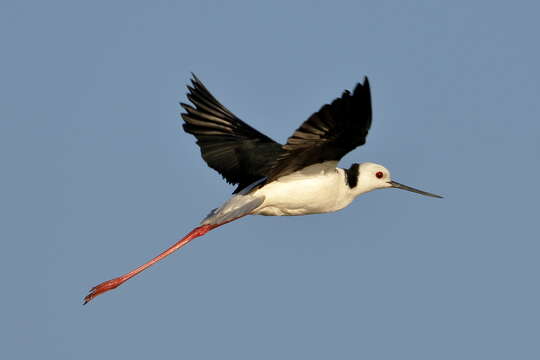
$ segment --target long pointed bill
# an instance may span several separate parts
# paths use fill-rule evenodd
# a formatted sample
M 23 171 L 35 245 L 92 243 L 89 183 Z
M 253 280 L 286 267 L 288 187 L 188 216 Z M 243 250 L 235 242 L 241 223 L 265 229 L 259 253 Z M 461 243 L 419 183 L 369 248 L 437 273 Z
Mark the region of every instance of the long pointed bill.
M 423 195 L 431 197 L 439 198 L 443 198 L 442 196 L 430 193 L 420 190 L 404 185 L 394 181 L 390 181 L 387 183 L 391 184 L 391 187 L 394 188 L 401 189 L 409 191 Z

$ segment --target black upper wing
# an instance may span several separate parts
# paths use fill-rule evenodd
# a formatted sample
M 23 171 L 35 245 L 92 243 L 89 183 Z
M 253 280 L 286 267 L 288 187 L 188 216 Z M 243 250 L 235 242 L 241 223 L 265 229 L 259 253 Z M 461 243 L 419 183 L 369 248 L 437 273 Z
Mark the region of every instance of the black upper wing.
M 264 177 L 271 181 L 313 164 L 329 161 L 338 161 L 346 154 L 355 148 L 364 144 L 371 124 L 372 116 L 371 99 L 369 81 L 365 78 L 363 84 L 358 83 L 352 94 L 346 90 L 341 97 L 326 105 L 307 119 L 293 134 L 283 146 L 243 122 L 216 100 L 195 75 L 193 75 L 192 86 L 188 86 L 189 92 L 187 96 L 195 107 L 187 104 L 180 104 L 187 112 L 181 114 L 185 122 L 182 126 L 186 132 L 194 135 L 201 150 L 202 156 L 209 166 L 220 173 L 229 183 L 238 184 L 235 193 L 254 182 Z
M 181 114 L 184 121 L 183 129 L 196 137 L 203 158 L 209 166 L 220 173 L 229 183 L 238 184 L 236 192 L 265 176 L 274 165 L 280 154 L 284 152 L 282 146 L 242 121 L 216 100 L 195 75 L 193 75 L 192 86 L 188 86 L 189 93 L 186 95 L 195 107 L 181 103 L 186 112 Z
M 330 104 L 326 104 L 317 112 L 312 115 L 296 130 L 283 147 L 284 152 L 280 154 L 276 163 L 266 175 L 270 181 L 286 175 L 310 165 L 333 160 L 338 161 L 346 154 L 355 148 L 364 144 L 372 121 L 372 112 L 369 80 L 365 77 L 363 84 L 358 83 L 352 94 L 346 90 L 341 97 L 336 99 Z

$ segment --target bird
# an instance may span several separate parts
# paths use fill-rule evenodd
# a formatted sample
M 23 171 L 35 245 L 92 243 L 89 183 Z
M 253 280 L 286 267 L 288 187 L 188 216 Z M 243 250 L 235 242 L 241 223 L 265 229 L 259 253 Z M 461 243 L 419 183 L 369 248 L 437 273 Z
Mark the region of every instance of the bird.
M 365 144 L 372 121 L 372 107 L 370 85 L 367 77 L 357 84 L 353 91 L 345 90 L 342 95 L 312 114 L 287 140 L 285 144 L 278 143 L 241 120 L 215 98 L 196 75 L 192 74 L 191 83 L 188 87 L 187 98 L 191 104 L 179 103 L 184 111 L 181 115 L 185 132 L 194 136 L 200 149 L 203 160 L 229 183 L 237 186 L 232 195 L 221 207 L 212 210 L 194 229 L 162 253 L 146 263 L 127 273 L 93 287 L 83 301 L 85 305 L 97 296 L 116 288 L 128 280 L 182 247 L 195 238 L 199 237 L 218 227 L 248 215 L 283 216 L 295 216 L 335 212 L 348 206 L 357 197 L 373 190 L 393 188 L 405 190 L 434 198 L 443 198 L 438 195 L 407 186 L 392 180 L 390 171 L 384 166 L 371 162 L 355 163 L 346 169 L 337 166 L 341 158 L 354 149 Z

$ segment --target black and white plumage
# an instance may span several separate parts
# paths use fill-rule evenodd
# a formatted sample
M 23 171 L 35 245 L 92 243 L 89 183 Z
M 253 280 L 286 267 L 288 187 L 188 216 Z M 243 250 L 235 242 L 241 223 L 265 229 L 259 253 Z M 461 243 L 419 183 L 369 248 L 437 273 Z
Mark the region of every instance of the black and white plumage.
M 349 169 L 338 168 L 337 163 L 345 154 L 365 143 L 372 119 L 370 86 L 367 78 L 356 86 L 352 93 L 346 90 L 342 95 L 313 114 L 297 129 L 283 146 L 245 123 L 226 108 L 211 94 L 194 74 L 187 96 L 192 105 L 181 103 L 186 113 L 182 114 L 184 131 L 196 137 L 203 158 L 209 166 L 220 173 L 227 182 L 238 185 L 232 197 L 220 207 L 215 209 L 194 229 L 183 238 L 155 258 L 130 272 L 114 279 L 102 283 L 93 288 L 84 300 L 85 304 L 97 296 L 115 288 L 192 240 L 217 227 L 247 215 L 268 215 L 272 216 L 316 214 L 337 211 L 347 206 L 359 195 L 377 189 L 398 188 L 433 197 L 440 196 L 412 188 L 391 180 L 390 172 L 384 166 L 367 162 L 352 165 Z
M 193 75 L 192 86 L 188 86 L 189 92 L 187 96 L 194 106 L 182 103 L 182 107 L 187 111 L 181 115 L 185 122 L 183 127 L 186 132 L 195 136 L 201 149 L 202 156 L 209 166 L 220 173 L 229 183 L 238 184 L 235 194 L 261 178 L 266 178 L 266 182 L 270 182 L 311 165 L 328 161 L 338 161 L 346 154 L 355 148 L 365 143 L 372 119 L 371 100 L 369 81 L 365 78 L 363 84 L 358 84 L 352 94 L 347 90 L 330 104 L 325 105 L 317 112 L 312 115 L 294 132 L 285 145 L 279 144 L 242 121 L 216 100 L 197 77 Z

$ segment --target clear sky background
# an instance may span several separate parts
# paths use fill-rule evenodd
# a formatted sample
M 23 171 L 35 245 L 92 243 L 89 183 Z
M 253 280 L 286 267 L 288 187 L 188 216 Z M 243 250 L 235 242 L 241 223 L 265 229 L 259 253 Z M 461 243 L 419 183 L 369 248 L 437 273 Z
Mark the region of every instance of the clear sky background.
M 10 359 L 540 359 L 539 221 L 540 95 L 539 5 L 532 1 L 350 1 L 241 2 L 192 1 L 3 1 L 0 10 L 1 64 L 0 93 L 1 219 L 1 287 L 0 357 Z M 160 252 L 193 228 L 210 209 L 221 204 L 234 189 L 203 163 L 193 137 L 181 132 L 179 114 L 191 71 L 195 72 L 222 103 L 253 126 L 281 143 L 311 114 L 368 75 L 372 86 L 374 120 L 367 145 L 349 154 L 340 164 L 373 160 L 388 167 L 397 181 L 446 196 L 441 201 L 398 190 L 375 191 L 359 198 L 348 208 L 333 214 L 298 217 L 249 217 L 211 232 L 118 289 L 82 307 L 82 299 L 92 285 L 124 273 Z

